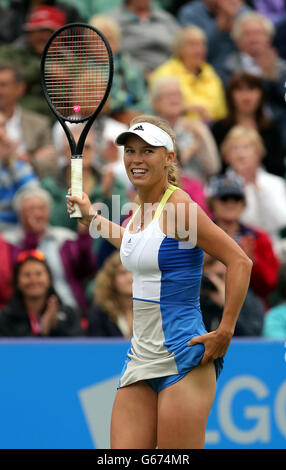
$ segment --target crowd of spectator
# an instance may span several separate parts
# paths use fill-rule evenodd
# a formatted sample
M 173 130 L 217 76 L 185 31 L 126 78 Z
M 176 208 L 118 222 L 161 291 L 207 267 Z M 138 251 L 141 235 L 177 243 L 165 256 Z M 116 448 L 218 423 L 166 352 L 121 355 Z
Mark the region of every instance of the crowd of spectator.
M 104 207 L 112 217 L 115 205 L 121 216 L 118 222 L 123 224 L 128 212 L 122 210 L 125 204 L 134 201 L 136 194 L 125 174 L 122 149 L 114 144 L 115 137 L 127 128 L 131 119 L 141 114 L 155 114 L 167 120 L 175 132 L 178 150 L 178 183 L 220 228 L 235 240 L 254 262 L 249 289 L 236 326 L 235 336 L 286 338 L 286 55 L 285 44 L 286 4 L 282 1 L 252 0 L 107 0 L 103 1 L 81 0 L 5 0 L 0 4 L 0 336 L 132 336 L 132 275 L 122 266 L 119 254 L 106 239 L 91 237 L 89 231 L 75 219 L 70 219 L 66 210 L 66 196 L 70 183 L 70 149 L 64 132 L 47 105 L 41 88 L 40 65 L 42 51 L 52 32 L 67 23 L 85 22 L 99 29 L 109 41 L 114 59 L 114 78 L 109 99 L 88 134 L 83 151 L 83 172 L 84 190 L 98 207 Z M 201 291 L 201 308 L 207 331 L 217 328 L 224 308 L 226 267 L 206 254 L 204 263 Z M 76 140 L 81 133 L 82 124 L 69 126 Z

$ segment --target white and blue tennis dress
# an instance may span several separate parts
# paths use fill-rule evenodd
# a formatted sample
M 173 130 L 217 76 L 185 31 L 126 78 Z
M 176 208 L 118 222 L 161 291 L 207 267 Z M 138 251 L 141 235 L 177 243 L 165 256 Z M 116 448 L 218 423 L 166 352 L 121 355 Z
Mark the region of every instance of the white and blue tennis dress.
M 134 216 L 129 222 L 124 232 L 120 252 L 122 264 L 133 274 L 133 335 L 131 339 L 131 344 L 119 381 L 118 388 L 126 386 L 141 380 L 145 380 L 158 392 L 167 386 L 178 381 L 200 363 L 204 353 L 204 344 L 188 345 L 192 337 L 201 335 L 207 332 L 204 325 L 200 308 L 200 289 L 204 251 L 197 246 L 190 248 L 189 242 L 181 242 L 166 235 L 160 228 L 159 221 L 164 205 L 172 193 L 177 187 L 170 185 L 164 195 L 151 222 L 145 229 L 135 233 L 128 231 Z M 215 361 L 217 377 L 222 367 L 222 359 Z

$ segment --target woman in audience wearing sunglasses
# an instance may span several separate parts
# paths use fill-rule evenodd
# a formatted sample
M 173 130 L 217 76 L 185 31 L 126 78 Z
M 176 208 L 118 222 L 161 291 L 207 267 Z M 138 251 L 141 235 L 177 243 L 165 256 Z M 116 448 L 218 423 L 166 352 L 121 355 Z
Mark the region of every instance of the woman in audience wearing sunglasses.
M 40 336 L 82 336 L 79 313 L 68 306 L 63 305 L 53 286 L 51 274 L 50 270 L 45 260 L 44 254 L 38 250 L 29 250 L 20 253 L 18 257 L 14 272 L 14 293 L 8 304 L 0 313 L 0 336 L 13 337 Z

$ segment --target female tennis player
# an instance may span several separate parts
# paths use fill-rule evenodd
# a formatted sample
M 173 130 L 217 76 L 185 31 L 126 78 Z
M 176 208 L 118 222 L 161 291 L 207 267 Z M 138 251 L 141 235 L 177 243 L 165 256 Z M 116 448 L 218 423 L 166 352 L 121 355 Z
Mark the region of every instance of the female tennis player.
M 116 232 L 114 223 L 97 214 L 90 215 L 90 201 L 85 193 L 82 199 L 69 196 L 68 213 L 72 213 L 75 202 L 79 204 L 82 214 L 82 221 L 85 225 L 94 224 L 101 234 L 109 232 L 108 238 L 120 251 L 122 263 L 133 275 L 133 303 L 134 315 L 131 345 L 120 377 L 111 420 L 111 448 L 165 448 L 188 449 L 204 447 L 207 420 L 215 397 L 216 379 L 222 368 L 223 357 L 227 350 L 234 332 L 235 325 L 248 288 L 252 263 L 236 243 L 209 219 L 187 194 L 177 187 L 174 177 L 176 146 L 173 133 L 166 122 L 153 116 L 141 116 L 132 120 L 130 130 L 119 135 L 116 140 L 117 145 L 124 145 L 124 161 L 128 177 L 137 190 L 140 204 L 125 229 L 121 226 Z M 226 298 L 222 320 L 216 331 L 207 334 L 201 315 L 199 297 L 204 251 L 226 264 Z

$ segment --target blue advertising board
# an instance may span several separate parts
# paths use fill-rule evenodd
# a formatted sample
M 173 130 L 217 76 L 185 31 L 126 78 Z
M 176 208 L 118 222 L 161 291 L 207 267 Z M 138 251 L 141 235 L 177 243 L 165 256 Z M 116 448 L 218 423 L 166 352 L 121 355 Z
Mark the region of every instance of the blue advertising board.
M 118 379 L 128 346 L 125 340 L 86 339 L 64 340 L 17 340 L 0 340 L 1 385 L 0 390 L 0 449 L 109 449 L 109 426 L 113 401 L 115 396 Z M 286 449 L 286 350 L 284 341 L 244 340 L 234 339 L 226 356 L 224 369 L 218 381 L 216 398 L 208 422 L 206 440 L 206 448 L 215 449 L 241 448 L 248 449 Z
M 233 340 L 226 356 L 224 369 L 218 381 L 218 385 L 216 399 L 208 421 L 207 432 L 207 447 L 225 449 L 231 448 L 258 449 L 286 448 L 286 350 L 284 342 L 278 342 L 259 340 L 238 340 Z

